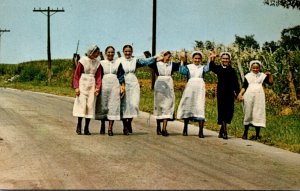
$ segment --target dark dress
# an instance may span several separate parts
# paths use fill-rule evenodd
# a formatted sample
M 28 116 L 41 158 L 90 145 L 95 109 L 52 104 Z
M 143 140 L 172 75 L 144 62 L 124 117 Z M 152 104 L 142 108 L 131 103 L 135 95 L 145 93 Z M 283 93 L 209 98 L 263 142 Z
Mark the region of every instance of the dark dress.
M 231 67 L 231 65 L 224 67 L 221 65 L 215 65 L 215 63 L 214 62 L 210 62 L 210 70 L 217 74 L 218 79 L 217 88 L 217 94 L 218 116 L 218 124 L 222 125 L 222 121 L 228 124 L 230 124 L 233 117 L 234 109 L 234 101 L 240 90 L 240 88 L 237 76 L 235 69 Z

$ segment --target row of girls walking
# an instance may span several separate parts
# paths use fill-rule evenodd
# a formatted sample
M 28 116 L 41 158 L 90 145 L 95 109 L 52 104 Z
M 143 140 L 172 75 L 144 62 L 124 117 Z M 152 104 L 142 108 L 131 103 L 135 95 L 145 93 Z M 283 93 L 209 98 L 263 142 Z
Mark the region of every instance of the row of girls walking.
M 245 75 L 244 82 L 241 89 L 240 87 L 236 71 L 231 65 L 231 55 L 228 51 L 220 53 L 221 63 L 217 64 L 215 63 L 217 55 L 213 52 L 208 53 L 208 64 L 202 64 L 204 54 L 200 51 L 195 51 L 191 53 L 192 63 L 188 65 L 186 54 L 180 54 L 180 63 L 171 62 L 172 55 L 170 51 L 163 51 L 158 55 L 148 58 L 136 58 L 132 56 L 133 48 L 131 45 L 124 45 L 123 50 L 124 56 L 114 60 L 115 52 L 114 47 L 108 46 L 105 50 L 105 60 L 99 60 L 100 50 L 98 46 L 92 45 L 86 52 L 85 56 L 80 59 L 75 70 L 73 84 L 75 90 L 76 96 L 73 109 L 73 116 L 79 117 L 76 129 L 77 134 L 82 134 L 82 121 L 85 117 L 85 123 L 83 133 L 90 136 L 89 125 L 91 119 L 101 120 L 100 130 L 99 134 L 106 134 L 105 122 L 108 121 L 108 128 L 107 132 L 109 136 L 113 136 L 113 125 L 115 120 L 122 120 L 123 124 L 123 135 L 129 135 L 132 131 L 132 121 L 139 113 L 140 87 L 135 72 L 138 67 L 148 66 L 156 73 L 157 77 L 154 87 L 154 109 L 153 114 L 157 122 L 157 135 L 168 136 L 167 125 L 169 121 L 174 119 L 175 101 L 174 85 L 173 83 L 172 74 L 176 71 L 187 77 L 188 81 L 179 104 L 176 118 L 184 120 L 183 136 L 188 136 L 188 125 L 190 121 L 196 121 L 199 125 L 199 138 L 204 138 L 203 130 L 205 119 L 205 89 L 204 74 L 210 71 L 214 72 L 218 76 L 217 93 L 217 102 L 218 118 L 217 123 L 220 125 L 219 138 L 228 139 L 227 125 L 230 124 L 234 113 L 234 104 L 236 99 L 244 103 L 244 130 L 243 139 L 248 139 L 248 131 L 250 126 L 255 127 L 256 131 L 255 139 L 260 139 L 260 129 L 266 126 L 265 96 L 263 88 L 264 82 L 271 85 L 274 81 L 270 72 L 265 73 L 261 72 L 262 63 L 258 60 L 254 60 L 249 63 L 249 73 Z

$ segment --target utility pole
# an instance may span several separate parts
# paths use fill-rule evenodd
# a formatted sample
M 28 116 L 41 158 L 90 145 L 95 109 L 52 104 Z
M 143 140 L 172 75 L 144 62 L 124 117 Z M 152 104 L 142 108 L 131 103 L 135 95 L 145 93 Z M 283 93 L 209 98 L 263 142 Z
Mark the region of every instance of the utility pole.
M 153 0 L 153 17 L 152 34 L 152 56 L 155 56 L 156 52 L 156 18 L 157 12 L 156 14 L 157 10 L 157 0 Z M 156 76 L 155 77 L 155 73 L 152 69 L 152 81 L 151 88 L 154 89 L 155 78 Z
M 5 30 L 7 29 L 1 30 L 0 28 L 0 56 L 1 56 L 1 37 L 4 32 L 10 32 L 10 30 Z M 1 63 L 1 62 L 0 61 L 0 63 Z M 0 57 L 0 58 L 1 58 L 1 57 Z
M 64 9 L 58 9 L 58 7 L 55 11 L 55 9 L 50 9 L 50 7 L 46 8 L 48 9 L 40 9 L 42 8 L 36 9 L 34 8 L 33 12 L 40 12 L 45 15 L 47 16 L 47 46 L 48 62 L 48 85 L 52 84 L 51 83 L 51 78 L 52 74 L 51 67 L 51 54 L 50 37 L 50 16 L 51 16 L 58 12 L 64 12 Z

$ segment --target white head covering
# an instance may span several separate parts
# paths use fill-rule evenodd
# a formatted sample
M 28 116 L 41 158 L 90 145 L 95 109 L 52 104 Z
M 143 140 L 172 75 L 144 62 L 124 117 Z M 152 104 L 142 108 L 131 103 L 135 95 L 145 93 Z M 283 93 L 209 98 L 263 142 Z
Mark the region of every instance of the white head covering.
M 200 54 L 202 59 L 203 57 L 204 59 L 204 56 L 202 52 L 200 51 L 193 51 L 191 55 L 192 57 L 193 58 L 195 54 Z
M 160 52 L 160 55 L 164 56 L 166 53 L 170 53 L 170 54 L 172 53 L 168 50 L 164 50 Z
M 88 56 L 92 55 L 97 48 L 99 49 L 100 48 L 96 45 L 94 44 L 92 45 L 88 48 L 86 52 L 86 56 Z
M 227 52 L 221 52 L 220 55 L 221 58 L 223 55 L 228 55 L 230 60 L 231 60 L 231 53 Z
M 260 65 L 260 67 L 262 67 L 262 63 L 258 60 L 254 60 L 250 61 L 249 65 L 249 69 L 251 72 L 251 68 L 254 63 L 255 65 L 255 63 Z

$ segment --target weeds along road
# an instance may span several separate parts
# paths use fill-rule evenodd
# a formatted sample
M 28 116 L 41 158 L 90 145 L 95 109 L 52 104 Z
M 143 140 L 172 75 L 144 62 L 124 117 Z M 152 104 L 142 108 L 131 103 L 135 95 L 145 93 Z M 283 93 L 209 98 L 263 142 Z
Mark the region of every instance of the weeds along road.
M 90 125 L 92 136 L 76 135 L 75 128 L 77 119 L 72 116 L 72 110 L 74 98 L 63 97 L 31 92 L 0 88 L 0 147 L 1 151 L 0 158 L 0 188 L 5 189 L 139 189 L 300 189 L 300 155 L 251 141 L 246 141 L 232 137 L 228 140 L 219 139 L 216 132 L 204 131 L 206 139 L 199 139 L 197 135 L 198 129 L 190 125 L 189 136 L 185 137 L 181 135 L 182 129 L 182 122 L 170 122 L 168 128 L 171 135 L 168 137 L 156 136 L 155 120 L 148 113 L 141 113 L 141 116 L 133 121 L 134 134 L 127 136 L 122 135 L 122 126 L 120 122 L 116 122 L 114 128 L 115 136 L 99 135 L 99 121 L 92 121 Z

